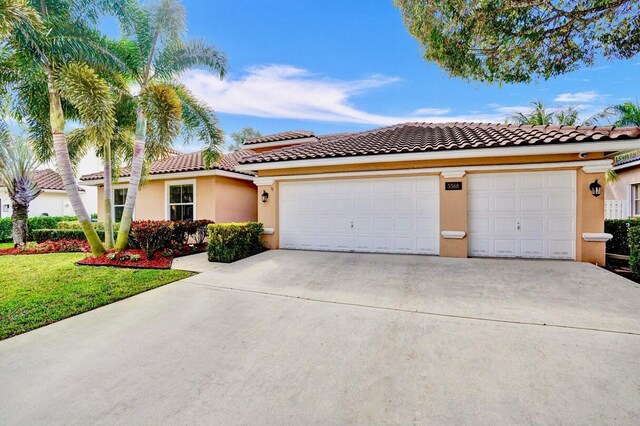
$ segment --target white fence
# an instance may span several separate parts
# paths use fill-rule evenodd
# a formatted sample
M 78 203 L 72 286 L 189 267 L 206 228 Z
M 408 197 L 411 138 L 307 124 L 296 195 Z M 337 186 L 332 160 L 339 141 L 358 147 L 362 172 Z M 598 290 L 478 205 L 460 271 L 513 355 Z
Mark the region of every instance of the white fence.
M 627 217 L 626 210 L 625 201 L 617 200 L 605 200 L 605 219 L 624 219 Z

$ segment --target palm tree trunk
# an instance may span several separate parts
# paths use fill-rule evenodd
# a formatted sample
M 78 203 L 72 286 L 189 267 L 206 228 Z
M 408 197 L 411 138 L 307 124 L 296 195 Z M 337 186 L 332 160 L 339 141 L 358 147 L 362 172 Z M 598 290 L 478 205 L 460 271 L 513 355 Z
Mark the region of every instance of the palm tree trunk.
M 104 218 L 105 240 L 105 249 L 112 249 L 114 246 L 112 212 L 113 201 L 112 200 L 113 195 L 112 188 L 112 176 L 111 153 L 111 148 L 110 143 L 106 143 L 104 147 L 104 192 L 103 199 L 105 220 Z
M 135 139 L 128 189 L 115 247 L 117 252 L 126 248 L 128 241 L 129 232 L 139 188 L 142 173 L 145 150 L 146 129 L 147 121 L 144 111 L 140 108 L 137 113 L 137 117 Z
M 13 212 L 12 213 L 12 236 L 14 244 L 18 246 L 24 245 L 27 241 L 28 225 L 28 206 L 13 202 L 12 205 Z
M 81 225 L 88 242 L 91 248 L 92 254 L 97 257 L 104 255 L 106 251 L 92 223 L 89 215 L 82 202 L 76 181 L 73 172 L 64 131 L 65 120 L 60 97 L 54 88 L 53 76 L 50 70 L 48 72 L 48 83 L 50 107 L 50 119 L 54 145 L 54 149 L 58 171 L 62 179 L 65 190 L 70 200 L 73 209 Z

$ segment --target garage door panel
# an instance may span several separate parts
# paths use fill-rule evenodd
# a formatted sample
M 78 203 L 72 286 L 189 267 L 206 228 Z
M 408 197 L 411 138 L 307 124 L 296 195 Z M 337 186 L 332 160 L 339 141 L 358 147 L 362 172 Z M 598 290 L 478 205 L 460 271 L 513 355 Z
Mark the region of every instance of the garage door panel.
M 281 244 L 283 248 L 384 252 L 437 254 L 439 241 L 439 177 L 407 177 L 403 178 L 357 179 L 342 182 L 330 181 L 284 182 L 280 184 L 280 214 Z
M 469 254 L 473 256 L 506 256 L 573 259 L 575 255 L 575 214 L 576 210 L 575 171 L 499 173 L 476 175 L 472 174 L 468 176 L 469 198 L 468 239 Z M 515 204 L 510 203 L 512 199 L 516 200 Z

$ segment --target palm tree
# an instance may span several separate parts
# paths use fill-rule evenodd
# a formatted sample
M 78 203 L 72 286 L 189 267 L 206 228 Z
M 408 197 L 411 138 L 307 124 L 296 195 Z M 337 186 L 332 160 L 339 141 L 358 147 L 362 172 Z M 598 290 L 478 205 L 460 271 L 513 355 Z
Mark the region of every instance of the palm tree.
M 572 126 L 578 124 L 578 111 L 572 107 L 562 110 L 553 111 L 548 109 L 547 108 L 542 101 L 535 101 L 531 103 L 533 108 L 530 112 L 526 113 L 519 112 L 507 117 L 507 121 L 517 124 L 530 125 L 563 125 Z
M 106 252 L 91 222 L 90 217 L 83 204 L 75 181 L 68 142 L 65 134 L 66 114 L 72 106 L 76 109 L 81 119 L 91 130 L 94 140 L 106 135 L 105 130 L 113 127 L 113 105 L 108 86 L 91 66 L 97 69 L 117 68 L 119 64 L 106 39 L 93 28 L 101 14 L 107 12 L 125 16 L 132 8 L 128 0 L 32 0 L 30 3 L 42 22 L 42 29 L 27 25 L 16 25 L 13 32 L 5 40 L 2 46 L 2 59 L 8 66 L 0 66 L 0 82 L 5 90 L 10 85 L 17 104 L 13 112 L 27 123 L 31 140 L 40 142 L 42 158 L 55 155 L 58 170 L 75 213 L 82 226 L 94 255 L 99 256 Z
M 41 22 L 37 13 L 29 4 L 27 0 L 2 0 L 0 3 L 0 40 L 6 37 L 10 34 L 18 27 L 27 25 L 36 28 L 41 27 Z
M 610 106 L 592 117 L 588 121 L 592 124 L 598 124 L 603 122 L 607 122 L 617 127 L 634 126 L 640 126 L 640 103 L 626 102 L 621 104 Z
M 134 43 L 140 60 L 136 66 L 127 70 L 135 79 L 140 89 L 140 101 L 138 105 L 134 145 L 128 190 L 115 248 L 120 251 L 126 247 L 134 209 L 142 176 L 146 150 L 153 150 L 156 156 L 168 151 L 172 137 L 180 131 L 179 121 L 172 120 L 160 121 L 155 126 L 148 120 L 151 114 L 168 117 L 177 115 L 183 117 L 183 122 L 192 122 L 200 117 L 210 115 L 208 110 L 183 87 L 172 83 L 183 73 L 196 66 L 204 67 L 216 72 L 222 79 L 226 73 L 227 63 L 224 55 L 202 41 L 191 41 L 182 39 L 186 29 L 186 20 L 184 6 L 177 0 L 160 0 L 141 9 L 125 28 L 125 33 Z M 205 144 L 205 161 L 211 165 L 218 157 L 222 135 L 218 128 L 214 117 L 204 117 L 212 120 L 201 120 L 201 124 L 195 131 Z M 156 145 L 147 144 L 147 139 L 155 141 Z
M 27 242 L 28 222 L 28 213 L 29 205 L 41 192 L 33 178 L 33 174 L 37 167 L 38 163 L 31 149 L 23 138 L 11 136 L 7 130 L 5 124 L 0 121 L 0 183 L 5 187 L 12 202 L 12 233 L 13 241 L 16 246 L 23 245 Z

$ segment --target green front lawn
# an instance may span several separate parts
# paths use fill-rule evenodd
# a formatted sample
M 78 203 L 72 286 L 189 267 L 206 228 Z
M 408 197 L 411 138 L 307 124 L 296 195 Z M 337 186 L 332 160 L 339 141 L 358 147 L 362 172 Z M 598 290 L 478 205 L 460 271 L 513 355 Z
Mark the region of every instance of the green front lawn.
M 12 248 L 14 247 L 14 243 L 12 242 L 9 242 L 5 243 L 0 243 L 0 249 L 7 248 Z
M 8 256 L 0 256 L 0 339 L 4 339 L 63 319 L 166 284 L 193 275 L 189 272 L 174 270 L 149 270 L 99 267 L 77 267 L 73 263 L 83 258 L 84 254 L 74 253 L 48 254 Z

